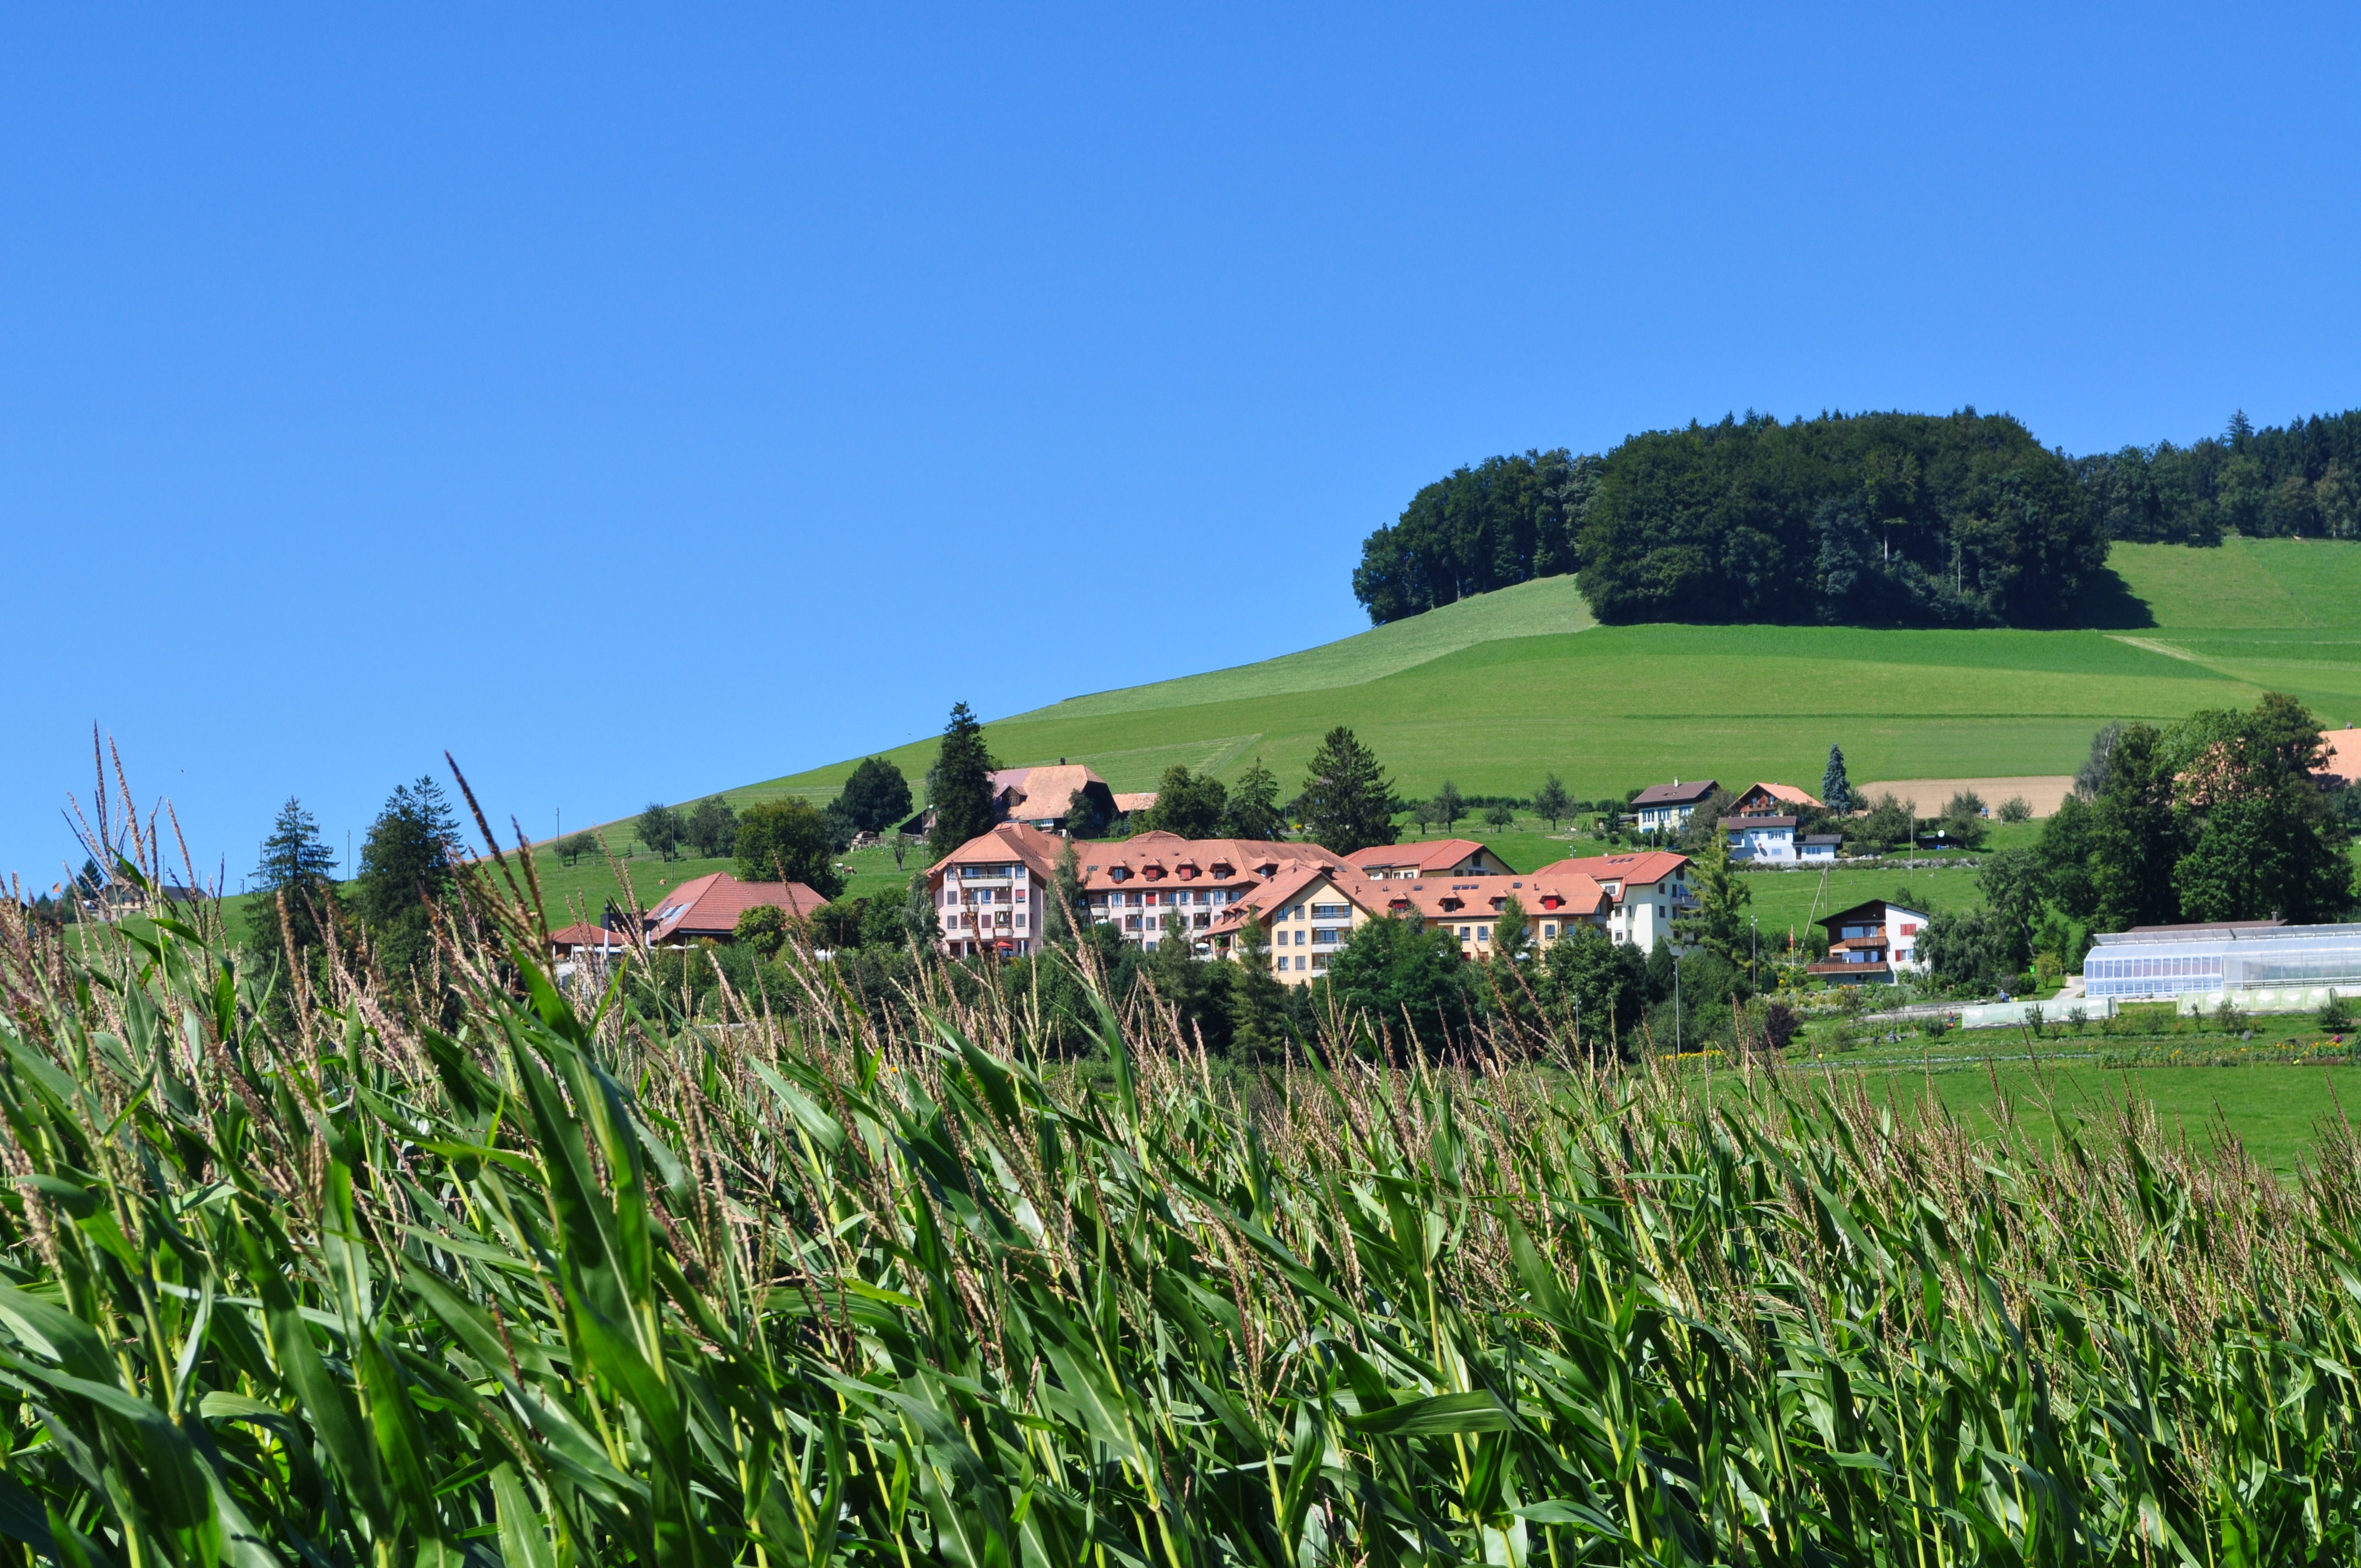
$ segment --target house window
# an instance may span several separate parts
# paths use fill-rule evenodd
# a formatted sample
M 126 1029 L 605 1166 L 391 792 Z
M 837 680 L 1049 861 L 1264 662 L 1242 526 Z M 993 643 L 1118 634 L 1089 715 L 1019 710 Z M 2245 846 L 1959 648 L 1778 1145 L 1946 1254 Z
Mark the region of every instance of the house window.
M 1328 955 L 1316 953 L 1312 956 L 1312 968 L 1313 972 L 1324 971 L 1328 965 Z
M 1338 931 L 1333 927 L 1314 927 L 1312 932 L 1312 939 L 1315 945 L 1334 945 L 1339 940 Z
M 1557 928 L 1554 923 L 1544 922 L 1543 929 L 1543 938 L 1547 938 L 1555 937 L 1557 933 Z
M 1488 943 L 1490 931 L 1489 926 L 1477 926 L 1477 940 L 1480 943 Z
M 1294 966 L 1297 971 L 1303 971 L 1306 967 L 1306 959 L 1304 955 L 1296 955 L 1294 961 Z
M 1312 906 L 1312 916 L 1315 919 L 1342 919 L 1346 913 L 1345 905 L 1340 904 L 1316 904 Z
M 1306 931 L 1299 929 L 1293 933 L 1294 944 L 1300 946 L 1305 943 L 1307 936 Z M 1301 962 L 1299 959 L 1299 967 Z

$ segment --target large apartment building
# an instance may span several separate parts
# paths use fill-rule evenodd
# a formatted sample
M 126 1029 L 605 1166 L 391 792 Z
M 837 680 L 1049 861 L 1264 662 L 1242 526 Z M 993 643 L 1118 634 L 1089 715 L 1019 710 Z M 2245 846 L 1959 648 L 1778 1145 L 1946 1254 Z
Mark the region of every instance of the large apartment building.
M 1543 945 L 1555 941 L 1582 923 L 1608 928 L 1614 910 L 1614 900 L 1596 881 L 1581 873 L 1419 878 L 1364 875 L 1349 866 L 1289 861 L 1264 884 L 1233 903 L 1212 926 L 1213 951 L 1226 953 L 1264 949 L 1275 975 L 1291 984 L 1306 984 L 1323 974 L 1354 929 L 1374 918 L 1416 916 L 1425 927 L 1451 931 L 1466 959 L 1488 957 L 1493 950 L 1494 926 L 1507 900 L 1514 895 L 1525 911 L 1531 938 Z
M 963 845 L 927 871 L 928 885 L 936 910 L 940 948 L 947 956 L 1021 955 L 1037 951 L 1057 859 L 1067 840 L 1022 823 L 1004 823 Z
M 1169 916 L 1180 916 L 1194 946 L 1207 943 L 1217 916 L 1294 862 L 1353 871 L 1348 862 L 1314 844 L 1237 839 L 1185 839 L 1168 832 L 1151 831 L 1126 839 L 1076 844 L 1084 901 L 1091 919 L 1115 927 L 1124 939 L 1153 951 L 1167 938 Z
M 1312 844 L 1235 839 L 1187 839 L 1159 831 L 1119 840 L 1074 841 L 1083 918 L 1112 927 L 1123 940 L 1152 952 L 1169 940 L 1184 939 L 1202 957 L 1235 953 L 1240 943 L 1268 938 L 1274 972 L 1293 982 L 1316 978 L 1356 926 L 1379 916 L 1408 917 L 1452 931 L 1469 958 L 1490 952 L 1498 913 L 1509 895 L 1519 898 L 1534 939 L 1546 945 L 1585 922 L 1646 950 L 1670 936 L 1672 918 L 1694 904 L 1686 884 L 1687 857 L 1659 851 L 1564 861 L 1528 874 L 1512 873 L 1486 847 L 1466 839 L 1366 850 L 1348 860 Z M 1071 841 L 1020 823 L 1004 823 L 928 869 L 942 952 L 950 957 L 1037 952 L 1059 857 Z

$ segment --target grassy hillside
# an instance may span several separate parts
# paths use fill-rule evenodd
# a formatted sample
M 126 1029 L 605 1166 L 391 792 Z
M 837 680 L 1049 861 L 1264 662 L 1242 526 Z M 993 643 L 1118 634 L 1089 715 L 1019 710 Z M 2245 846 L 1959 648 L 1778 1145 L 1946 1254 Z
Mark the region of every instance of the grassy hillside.
M 1290 783 L 1327 727 L 1348 723 L 1377 749 L 1406 791 L 1430 792 L 1448 774 L 1465 791 L 1524 794 L 1554 769 L 1577 795 L 1598 796 L 1677 775 L 1817 781 L 1829 743 L 1844 745 L 1855 778 L 2070 772 L 2093 729 L 2112 718 L 2169 719 L 2200 706 L 2247 703 L 2267 687 L 2295 692 L 2335 723 L 2361 713 L 2361 549 L 2347 543 L 2235 540 L 2218 550 L 2118 544 L 2112 560 L 2123 585 L 2103 616 L 2112 630 L 1949 631 L 1803 627 L 1595 626 L 1570 579 L 1528 584 L 1279 660 L 1070 700 L 990 724 L 994 751 L 1010 763 L 1069 756 L 1091 763 L 1118 788 L 1148 788 L 1172 762 L 1230 774 L 1260 754 Z M 849 762 L 731 792 L 741 799 L 794 791 L 823 798 L 849 771 Z M 932 757 L 928 740 L 890 752 L 915 778 Z

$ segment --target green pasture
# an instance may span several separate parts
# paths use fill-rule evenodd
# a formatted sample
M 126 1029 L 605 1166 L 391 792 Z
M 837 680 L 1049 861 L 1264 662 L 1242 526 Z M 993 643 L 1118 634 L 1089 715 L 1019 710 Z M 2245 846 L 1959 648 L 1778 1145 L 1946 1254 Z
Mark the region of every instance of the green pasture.
M 1854 1080 L 1874 1098 L 1901 1111 L 1922 1110 L 1930 1091 L 1946 1113 L 1982 1137 L 2001 1135 L 2001 1100 L 2022 1133 L 2047 1146 L 2060 1124 L 2100 1130 L 2119 1123 L 2127 1096 L 2147 1101 L 2167 1130 L 2211 1149 L 2226 1136 L 2237 1138 L 2260 1163 L 2286 1176 L 2313 1153 L 2320 1125 L 2348 1109 L 2361 1112 L 2361 1076 L 2346 1066 L 2176 1066 L 2167 1062 L 2111 1069 L 2086 1056 L 2035 1063 L 2017 1047 L 2001 1059 L 1836 1069 L 1838 1078 Z M 1957 1059 L 1962 1053 L 1936 1043 L 1925 1055 Z
M 2361 546 L 2345 542 L 2234 539 L 2216 550 L 2119 543 L 2110 560 L 2118 582 L 2086 630 L 1961 631 L 1772 626 L 1597 626 L 1569 577 L 1532 582 L 1278 660 L 1071 699 L 988 724 L 994 751 L 1009 764 L 1068 758 L 1090 763 L 1118 789 L 1148 789 L 1175 762 L 1230 777 L 1259 755 L 1291 785 L 1324 730 L 1345 723 L 1374 746 L 1405 793 L 1431 793 L 1446 776 L 1467 793 L 1527 795 L 1554 770 L 1577 796 L 1596 797 L 1673 777 L 1771 778 L 1816 785 L 1829 743 L 1844 746 L 1854 779 L 2070 773 L 2097 727 L 2112 718 L 2173 719 L 2199 707 L 2248 704 L 2264 689 L 2290 690 L 2335 724 L 2361 711 Z M 791 792 L 823 800 L 851 770 L 852 760 L 727 792 L 739 802 Z M 931 739 L 886 752 L 917 778 L 933 758 Z

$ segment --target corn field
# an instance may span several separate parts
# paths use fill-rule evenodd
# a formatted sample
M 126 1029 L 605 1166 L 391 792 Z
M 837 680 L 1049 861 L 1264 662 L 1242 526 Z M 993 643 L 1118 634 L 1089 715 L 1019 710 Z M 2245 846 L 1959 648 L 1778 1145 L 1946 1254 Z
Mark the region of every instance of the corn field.
M 550 976 L 535 891 L 479 883 L 445 919 L 445 1028 L 357 965 L 317 988 L 271 956 L 236 953 L 198 912 L 127 917 L 70 946 L 1 905 L 0 1558 L 142 1568 L 202 1565 L 958 1563 L 1188 1568 L 1214 1563 L 2353 1563 L 2361 1553 L 2355 1370 L 2361 1363 L 2361 1145 L 2338 1125 L 2291 1189 L 2229 1148 L 2202 1153 L 2143 1119 L 2022 1126 L 1981 1141 L 1935 1113 L 1897 1121 L 1859 1095 L 1763 1077 L 1720 1082 L 1709 1109 L 1684 1080 L 1521 1059 L 1439 1067 L 1392 1058 L 1384 1028 L 1342 1019 L 1287 1070 L 1225 1080 L 1150 1005 L 1099 1017 L 1112 1085 L 1040 1062 L 1024 1007 L 940 987 L 911 1000 L 924 1029 L 888 1037 L 814 964 L 796 996 L 734 996 L 720 1025 L 651 1015 Z

